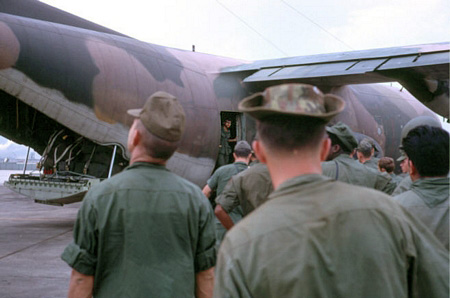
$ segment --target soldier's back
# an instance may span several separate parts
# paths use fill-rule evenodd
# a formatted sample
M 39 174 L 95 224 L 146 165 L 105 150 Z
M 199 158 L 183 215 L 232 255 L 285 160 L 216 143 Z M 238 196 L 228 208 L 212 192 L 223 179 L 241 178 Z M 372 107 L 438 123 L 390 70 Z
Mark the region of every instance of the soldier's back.
M 448 292 L 448 253 L 428 230 L 421 231 L 416 221 L 389 197 L 379 192 L 334 181 L 319 175 L 304 175 L 293 178 L 279 186 L 270 196 L 269 200 L 253 212 L 227 234 L 219 254 L 216 274 L 215 297 L 362 297 L 401 297 L 414 296 L 441 297 Z M 412 278 L 405 278 L 409 273 Z
M 408 175 L 402 179 L 398 184 L 394 190 L 392 194 L 392 196 L 395 196 L 407 191 L 411 188 L 412 182 L 410 175 Z
M 378 170 L 378 164 L 379 158 L 372 157 L 372 158 L 364 163 L 365 166 L 366 164 L 366 166 L 371 168 L 375 170 Z
M 390 183 L 390 177 L 387 175 L 383 175 L 379 172 L 364 165 L 345 154 L 341 154 L 336 158 L 330 161 L 324 162 L 322 164 L 323 175 L 327 176 L 341 182 L 345 182 L 350 184 L 372 188 L 382 191 L 385 191 L 386 186 Z

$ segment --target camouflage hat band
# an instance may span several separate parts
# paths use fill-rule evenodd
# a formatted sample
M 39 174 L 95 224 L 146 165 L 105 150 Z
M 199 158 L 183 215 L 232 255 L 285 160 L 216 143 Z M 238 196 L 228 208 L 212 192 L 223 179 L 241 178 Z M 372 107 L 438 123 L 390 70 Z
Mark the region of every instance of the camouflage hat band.
M 325 121 L 329 121 L 344 109 L 345 103 L 340 97 L 330 94 L 325 95 L 315 86 L 304 84 L 285 84 L 267 88 L 264 92 L 256 93 L 242 100 L 239 104 L 239 110 L 246 113 L 255 118 L 260 120 L 268 116 L 277 115 L 311 117 L 321 119 Z
M 174 142 L 180 140 L 181 137 L 184 130 L 185 122 L 185 114 L 183 108 L 175 97 L 167 93 L 159 91 L 150 96 L 142 109 L 133 109 L 126 111 L 131 115 L 141 120 L 143 124 L 149 132 L 162 139 L 167 141 Z

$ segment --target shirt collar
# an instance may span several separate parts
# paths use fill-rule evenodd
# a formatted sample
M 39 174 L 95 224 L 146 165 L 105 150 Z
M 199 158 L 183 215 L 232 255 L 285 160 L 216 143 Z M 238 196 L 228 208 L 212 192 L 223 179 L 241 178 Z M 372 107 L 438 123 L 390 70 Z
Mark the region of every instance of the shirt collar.
M 449 178 L 423 178 L 417 180 L 412 183 L 411 190 L 421 197 L 424 202 L 431 208 L 443 202 L 449 198 Z
M 307 174 L 305 175 L 301 175 L 290 179 L 282 183 L 270 196 L 274 195 L 279 196 L 279 195 L 283 195 L 290 192 L 294 189 L 297 191 L 298 187 L 304 187 L 305 185 L 309 185 L 311 186 L 317 184 L 321 184 L 326 181 L 334 181 L 330 178 L 319 174 Z
M 125 170 L 129 170 L 129 169 L 145 167 L 158 169 L 162 169 L 167 170 L 167 168 L 163 165 L 146 162 L 136 162 L 132 164 L 125 168 Z
M 336 159 L 345 160 L 354 160 L 353 158 L 348 155 L 350 154 L 344 153 L 339 155 L 334 159 L 338 160 Z

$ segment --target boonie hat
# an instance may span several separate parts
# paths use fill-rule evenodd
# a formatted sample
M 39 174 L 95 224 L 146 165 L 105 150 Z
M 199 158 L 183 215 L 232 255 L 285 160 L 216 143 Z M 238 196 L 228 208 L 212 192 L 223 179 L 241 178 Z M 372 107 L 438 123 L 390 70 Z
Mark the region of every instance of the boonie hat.
M 248 114 L 256 119 L 260 120 L 268 116 L 278 115 L 311 117 L 323 120 L 327 122 L 344 109 L 345 104 L 342 98 L 338 96 L 330 94 L 324 94 L 316 87 L 311 85 L 291 83 L 269 87 L 262 92 L 256 93 L 243 99 L 239 104 L 239 110 Z
M 327 132 L 332 134 L 336 136 L 347 149 L 351 151 L 358 146 L 357 140 L 356 139 L 353 134 L 352 130 L 345 124 L 341 122 L 338 122 L 338 123 L 330 127 L 326 127 Z
M 148 131 L 161 139 L 172 142 L 180 140 L 185 126 L 185 114 L 182 107 L 174 96 L 162 91 L 158 91 L 148 98 L 142 109 L 131 109 L 126 112 L 130 115 L 140 119 Z

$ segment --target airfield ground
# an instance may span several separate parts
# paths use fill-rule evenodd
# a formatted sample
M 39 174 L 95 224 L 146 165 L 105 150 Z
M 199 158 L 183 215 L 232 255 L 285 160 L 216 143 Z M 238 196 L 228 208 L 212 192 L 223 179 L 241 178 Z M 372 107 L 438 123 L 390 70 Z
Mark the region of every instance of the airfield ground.
M 71 270 L 69 266 L 59 258 L 61 254 L 67 244 L 71 241 L 74 221 L 81 203 L 77 203 L 60 207 L 38 204 L 34 203 L 31 199 L 13 192 L 4 186 L 0 186 L 0 297 L 4 298 L 53 297 L 66 297 Z

